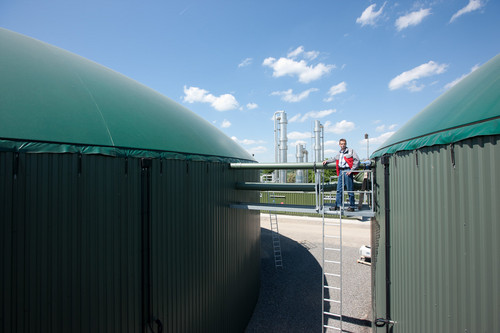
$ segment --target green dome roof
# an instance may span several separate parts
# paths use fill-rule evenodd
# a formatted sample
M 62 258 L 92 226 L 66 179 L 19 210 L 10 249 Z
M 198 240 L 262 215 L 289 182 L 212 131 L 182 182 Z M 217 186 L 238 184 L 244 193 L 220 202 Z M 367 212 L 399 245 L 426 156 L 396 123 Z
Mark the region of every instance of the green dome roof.
M 98 152 L 106 154 L 106 148 L 179 153 L 253 160 L 249 153 L 212 125 L 191 111 L 157 92 L 137 82 L 103 66 L 61 49 L 19 34 L 0 28 L 0 121 L 0 139 L 5 150 L 6 142 L 34 142 L 99 147 Z
M 378 150 L 373 153 L 372 157 L 380 156 L 386 153 L 390 154 L 402 150 L 411 150 L 438 144 L 448 144 L 476 136 L 493 135 L 500 135 L 500 55 L 498 55 L 469 75 L 419 113 L 386 141 Z

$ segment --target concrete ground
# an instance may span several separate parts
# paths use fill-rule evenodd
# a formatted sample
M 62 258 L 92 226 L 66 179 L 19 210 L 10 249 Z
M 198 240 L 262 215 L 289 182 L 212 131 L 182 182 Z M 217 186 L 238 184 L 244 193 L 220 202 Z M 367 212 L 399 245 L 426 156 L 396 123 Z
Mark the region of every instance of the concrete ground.
M 283 269 L 275 269 L 270 227 L 269 214 L 261 214 L 261 287 L 258 304 L 246 330 L 247 333 L 254 332 L 322 332 L 322 271 L 321 267 L 322 257 L 322 219 L 316 218 L 278 215 L 278 219 L 283 260 Z M 343 255 L 343 294 L 343 332 L 371 332 L 371 293 L 370 266 L 358 263 L 360 246 L 370 244 L 370 221 L 363 221 L 342 219 Z M 329 325 L 338 326 L 338 320 L 330 320 Z M 336 312 L 335 307 L 328 309 L 328 303 L 324 303 L 328 310 Z M 338 222 L 338 219 L 324 219 L 328 222 Z

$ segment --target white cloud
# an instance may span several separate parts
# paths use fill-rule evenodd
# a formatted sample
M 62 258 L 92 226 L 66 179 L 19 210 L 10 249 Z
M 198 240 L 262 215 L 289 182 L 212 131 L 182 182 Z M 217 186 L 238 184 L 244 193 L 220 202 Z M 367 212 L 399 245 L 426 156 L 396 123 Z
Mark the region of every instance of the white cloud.
M 295 147 L 300 144 L 301 145 L 303 145 L 305 147 L 307 145 L 306 141 L 302 140 L 298 140 L 296 141 L 292 143 L 291 142 L 291 146 Z
M 299 132 L 296 131 L 288 133 L 288 139 L 293 140 L 297 140 L 310 139 L 311 137 L 311 133 L 309 132 Z
M 430 76 L 444 73 L 446 71 L 448 64 L 439 64 L 433 61 L 429 61 L 429 62 L 416 67 L 408 71 L 402 73 L 391 80 L 388 86 L 390 90 L 394 90 L 402 88 L 406 88 L 412 91 L 418 91 L 423 89 L 424 85 L 417 86 L 417 80 L 426 77 Z
M 345 81 L 331 87 L 328 92 L 329 97 L 323 100 L 326 102 L 329 102 L 333 100 L 335 95 L 337 95 L 347 91 L 346 85 L 347 86 Z
M 250 110 L 258 108 L 258 104 L 254 103 L 249 103 L 245 106 L 248 107 L 246 108 Z
M 286 58 L 282 57 L 278 59 L 271 57 L 266 58 L 263 62 L 263 66 L 269 67 L 273 69 L 273 77 L 292 76 L 298 76 L 299 82 L 308 83 L 318 79 L 327 74 L 333 69 L 335 68 L 335 65 L 328 65 L 321 63 L 315 65 L 309 65 L 307 61 L 303 59 L 297 61 L 296 58 L 301 55 L 308 60 L 312 60 L 318 56 L 319 52 L 315 51 L 305 52 L 302 45 L 295 50 L 289 53 Z
M 272 92 L 271 95 L 283 96 L 280 98 L 284 101 L 288 102 L 293 103 L 301 101 L 309 96 L 310 92 L 314 92 L 319 90 L 315 88 L 310 88 L 298 94 L 293 94 L 293 90 L 289 89 L 285 91 L 280 91 Z
M 339 150 L 332 149 L 325 149 L 324 151 L 325 157 L 330 157 L 328 156 L 333 157 L 338 151 Z
M 425 17 L 431 14 L 431 10 L 430 8 L 426 9 L 421 8 L 419 11 L 415 11 L 408 14 L 400 17 L 397 19 L 395 24 L 398 31 L 400 31 L 410 26 L 412 26 L 420 24 Z
M 212 107 L 218 111 L 226 111 L 236 109 L 239 107 L 239 104 L 234 96 L 230 94 L 224 94 L 217 97 L 210 93 L 206 90 L 196 87 L 188 87 L 184 86 L 184 91 L 185 95 L 184 98 L 184 102 L 191 103 L 199 102 L 204 103 L 209 103 Z
M 231 122 L 226 119 L 224 119 L 221 125 L 222 128 L 229 128 L 231 126 Z
M 289 118 L 288 122 L 291 123 L 299 121 L 302 116 L 302 114 L 300 113 L 296 115 L 291 118 Z
M 308 119 L 310 118 L 315 119 L 323 118 L 331 114 L 336 112 L 336 110 L 334 109 L 327 109 L 329 110 L 316 111 L 312 111 L 308 112 L 302 116 L 300 113 L 296 115 L 289 120 L 289 123 L 298 122 L 304 122 Z
M 376 132 L 383 132 L 387 130 L 389 130 L 391 131 L 395 129 L 398 125 L 397 124 L 393 124 L 388 126 L 384 125 L 381 125 L 376 127 Z
M 256 146 L 258 147 L 254 147 L 247 149 L 248 152 L 253 155 L 256 154 L 264 153 L 268 151 L 266 147 L 264 146 Z
M 325 147 L 329 147 L 331 146 L 337 148 L 339 144 L 337 140 L 327 140 L 329 141 L 325 141 L 324 144 Z
M 340 134 L 351 131 L 355 128 L 355 124 L 353 122 L 345 121 L 347 120 L 343 120 L 341 121 L 336 123 L 332 125 L 333 124 L 329 121 L 325 122 L 324 127 L 326 132 L 338 134 Z
M 377 21 L 381 15 L 384 8 L 386 4 L 386 1 L 378 11 L 374 11 L 377 4 L 373 4 L 369 6 L 365 9 L 361 15 L 361 16 L 356 19 L 356 23 L 358 23 L 362 25 L 360 26 L 370 25 L 375 26 Z
M 251 58 L 247 58 L 243 60 L 238 66 L 239 68 L 248 66 L 252 63 L 253 59 Z
M 456 19 L 461 16 L 467 13 L 480 9 L 484 4 L 481 0 L 469 0 L 469 3 L 463 8 L 458 11 L 451 17 L 450 22 L 451 23 Z
M 470 72 L 466 74 L 464 74 L 460 77 L 449 83 L 445 85 L 444 89 L 446 89 L 446 90 L 451 88 L 454 86 L 470 74 L 479 68 L 479 65 L 474 65 L 476 66 L 472 67 Z
M 371 148 L 375 148 L 374 145 L 379 145 L 383 143 L 392 136 L 395 132 L 396 131 L 391 131 L 384 133 L 377 137 L 370 137 L 369 139 L 369 143 Z M 366 140 L 362 139 L 364 140 L 359 141 L 359 144 L 366 144 Z
M 317 51 L 311 51 L 305 52 L 303 46 L 299 46 L 298 48 L 292 51 L 287 54 L 287 57 L 290 58 L 294 59 L 301 55 L 305 58 L 311 60 L 313 60 L 319 56 L 319 52 Z
M 233 136 L 232 135 L 231 139 L 236 142 L 240 144 L 247 145 L 260 144 L 262 144 L 267 143 L 263 140 L 255 140 L 247 139 L 239 140 L 237 137 Z

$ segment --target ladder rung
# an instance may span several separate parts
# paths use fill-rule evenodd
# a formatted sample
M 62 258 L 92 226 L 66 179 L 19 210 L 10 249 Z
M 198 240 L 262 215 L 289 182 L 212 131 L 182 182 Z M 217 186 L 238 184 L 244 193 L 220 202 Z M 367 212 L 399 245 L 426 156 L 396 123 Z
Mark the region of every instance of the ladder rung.
M 341 239 L 340 238 L 340 236 L 332 235 L 324 235 L 324 237 L 331 238 Z
M 324 324 L 324 328 L 328 328 L 336 330 L 341 331 L 341 329 L 333 326 L 325 325 Z
M 325 284 L 324 288 L 332 289 L 337 290 L 341 290 L 341 288 L 337 287 L 326 286 Z
M 338 277 L 342 276 L 340 274 L 326 273 L 324 273 L 325 275 Z
M 325 223 L 326 226 L 340 226 L 340 223 Z
M 340 251 L 340 248 L 324 248 L 325 250 L 334 251 Z
M 326 312 L 323 312 L 323 314 L 330 315 L 330 316 L 334 316 L 341 317 L 341 315 L 339 314 L 328 312 L 324 311 Z
M 341 264 L 340 263 L 342 262 L 330 260 L 323 260 L 327 263 Z
M 326 301 L 340 304 L 341 302 L 341 301 L 330 299 L 326 299 L 325 297 L 324 301 Z

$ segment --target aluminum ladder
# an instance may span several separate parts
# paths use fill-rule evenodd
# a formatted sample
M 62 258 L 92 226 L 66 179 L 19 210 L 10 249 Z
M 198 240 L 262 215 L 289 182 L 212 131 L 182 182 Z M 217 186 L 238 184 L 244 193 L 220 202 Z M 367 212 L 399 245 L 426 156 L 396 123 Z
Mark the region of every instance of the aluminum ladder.
M 322 261 L 322 280 L 323 284 L 322 293 L 322 323 L 323 331 L 342 331 L 342 218 L 340 214 L 339 222 L 325 221 L 323 216 L 323 238 Z
M 322 332 L 338 331 L 342 331 L 342 265 L 342 216 L 344 205 L 340 206 L 339 222 L 325 221 L 324 192 L 322 187 L 318 199 L 321 200 L 322 208 L 322 278 Z M 321 177 L 321 184 L 325 179 Z
M 275 266 L 276 269 L 281 268 L 283 268 L 283 262 L 282 258 L 280 241 L 277 214 L 270 212 L 270 221 L 272 237 L 273 249 L 274 256 Z
M 281 249 L 280 239 L 279 235 L 278 218 L 276 212 L 269 211 L 270 219 L 270 223 L 272 239 L 274 259 L 275 263 L 275 269 L 283 268 L 283 263 Z M 275 203 L 275 192 L 268 192 L 268 203 Z

